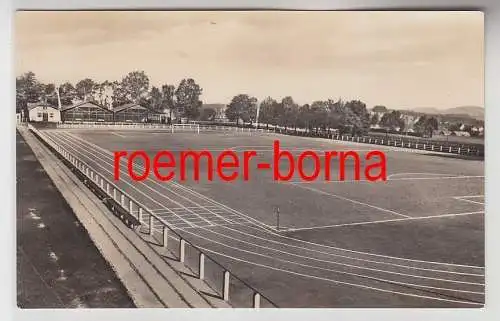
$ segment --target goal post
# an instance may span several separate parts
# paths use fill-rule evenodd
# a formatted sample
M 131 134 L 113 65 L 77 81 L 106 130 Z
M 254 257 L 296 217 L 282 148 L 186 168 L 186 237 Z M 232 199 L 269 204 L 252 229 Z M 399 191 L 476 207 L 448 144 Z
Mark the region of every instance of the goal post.
M 172 124 L 171 127 L 171 133 L 182 132 L 194 132 L 198 134 L 200 133 L 200 125 L 198 124 Z

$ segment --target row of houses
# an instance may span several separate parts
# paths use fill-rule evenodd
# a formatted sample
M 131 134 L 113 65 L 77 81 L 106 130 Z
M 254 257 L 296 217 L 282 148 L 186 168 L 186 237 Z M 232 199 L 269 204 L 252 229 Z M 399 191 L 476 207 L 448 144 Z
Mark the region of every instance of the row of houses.
M 131 103 L 118 106 L 112 109 L 108 109 L 92 101 L 84 101 L 73 105 L 65 106 L 60 109 L 46 103 L 32 103 L 28 104 L 28 120 L 32 122 L 52 122 L 56 123 L 63 122 L 131 122 L 135 123 L 146 122 L 152 122 L 163 123 L 168 122 L 168 114 L 164 112 L 159 112 L 153 111 L 148 108 L 135 103 Z

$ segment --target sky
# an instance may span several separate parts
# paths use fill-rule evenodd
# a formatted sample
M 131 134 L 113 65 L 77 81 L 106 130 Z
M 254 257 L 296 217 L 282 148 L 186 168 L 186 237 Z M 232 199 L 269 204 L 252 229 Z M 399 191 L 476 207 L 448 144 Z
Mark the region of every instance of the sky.
M 70 80 L 73 84 L 86 77 L 96 81 L 121 80 L 129 71 L 144 70 L 149 77 L 151 85 L 178 84 L 181 79 L 192 77 L 203 89 L 202 100 L 206 103 L 228 103 L 235 94 L 249 94 L 261 100 L 268 96 L 278 99 L 289 95 L 302 104 L 325 99 L 360 99 L 370 107 L 384 105 L 392 109 L 405 109 L 428 107 L 442 109 L 466 105 L 484 106 L 484 20 L 481 12 L 372 12 L 236 11 L 232 12 L 174 11 L 133 11 L 16 12 L 14 30 L 14 51 L 16 76 L 32 70 L 42 82 L 59 84 Z

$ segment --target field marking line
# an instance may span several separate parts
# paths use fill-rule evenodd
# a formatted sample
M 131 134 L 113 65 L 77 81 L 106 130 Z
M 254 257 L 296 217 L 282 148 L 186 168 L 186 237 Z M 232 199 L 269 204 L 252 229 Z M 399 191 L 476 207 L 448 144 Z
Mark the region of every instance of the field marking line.
M 304 264 L 288 260 L 282 259 L 277 258 L 273 256 L 263 254 L 245 250 L 239 250 L 242 252 L 248 252 L 255 255 L 276 260 L 285 263 L 296 265 L 303 267 L 335 273 L 339 274 L 350 275 L 355 277 L 389 283 L 392 284 L 396 284 L 406 286 L 412 286 L 424 288 L 430 288 L 442 290 L 454 291 L 458 292 L 465 291 L 467 290 L 461 290 L 446 288 L 438 288 L 430 286 L 418 284 L 401 282 L 397 281 L 374 277 L 362 274 L 355 273 L 332 269 L 324 268 L 307 264 Z M 194 235 L 195 237 L 208 240 L 219 244 L 225 247 L 234 248 L 223 243 L 211 240 L 205 237 L 181 229 L 183 232 Z M 346 284 L 357 287 L 368 287 L 358 283 L 346 283 Z M 303 274 L 301 275 L 309 278 L 313 278 L 317 276 L 309 274 Z M 412 296 L 414 295 L 410 293 L 398 292 L 394 292 L 399 294 Z M 466 291 L 472 293 L 484 295 L 484 292 L 470 291 Z M 373 287 L 369 287 L 375 290 L 384 290 L 384 289 Z M 471 285 L 479 285 L 484 286 L 484 284 L 479 284 L 475 283 Z M 226 254 L 225 256 L 229 257 L 234 259 L 234 256 L 230 256 Z M 259 263 L 253 262 L 246 262 L 252 264 L 257 264 Z M 266 265 L 262 266 L 269 268 L 272 266 Z M 282 271 L 289 271 L 293 273 L 298 273 L 293 271 L 287 270 Z M 435 297 L 427 297 L 431 299 L 435 299 Z M 333 279 L 327 279 L 329 280 L 338 281 Z M 205 247 L 201 249 L 207 250 Z M 443 280 L 447 281 L 454 282 L 449 280 Z
M 364 206 L 379 210 L 380 211 L 385 212 L 404 217 L 408 218 L 412 217 L 407 215 L 403 214 L 390 210 L 386 209 L 373 205 L 358 201 L 334 194 L 330 193 L 314 188 L 306 186 L 302 186 L 297 184 L 291 184 L 292 186 L 296 186 L 300 188 L 306 189 L 320 194 L 327 195 L 333 197 L 350 202 Z
M 485 203 L 483 202 L 474 201 L 464 198 L 454 197 L 452 197 L 456 200 L 465 202 L 475 204 L 481 205 L 485 205 Z
M 197 192 L 191 190 L 181 185 L 177 184 L 181 189 L 192 194 L 196 195 L 200 198 L 207 200 L 214 204 L 217 204 L 235 213 L 256 221 L 259 224 L 252 224 L 260 227 L 257 228 L 250 225 L 244 225 L 247 227 L 253 229 L 284 239 L 290 240 L 296 242 L 333 250 L 359 254 L 369 256 L 399 260 L 409 262 L 430 264 L 478 269 L 484 270 L 484 267 L 478 266 L 465 265 L 443 262 L 437 262 L 411 259 L 407 258 L 397 257 L 353 250 L 320 244 L 286 236 L 276 233 L 265 224 L 223 204 Z M 70 133 L 66 133 L 84 143 L 94 147 L 95 149 L 103 151 L 108 154 L 111 154 L 111 152 L 80 137 L 75 137 Z M 281 242 L 277 242 L 284 245 L 287 245 L 305 250 L 322 253 L 328 255 L 334 255 L 336 254 L 324 252 L 305 247 L 296 246 Z M 381 264 L 390 264 L 394 265 L 393 263 L 383 262 L 377 262 Z M 156 182 L 154 183 L 163 188 L 167 188 Z M 357 258 L 349 257 L 345 257 L 358 260 L 364 260 Z M 417 267 L 407 266 L 409 268 L 414 268 L 418 269 Z M 268 227 L 262 229 L 262 225 Z M 450 271 L 442 271 L 445 272 L 454 273 Z M 265 239 L 274 242 L 276 242 L 269 239 Z M 399 266 L 405 267 L 403 264 Z M 166 189 L 170 192 L 173 191 Z M 83 144 L 82 147 L 86 147 Z M 160 205 L 164 207 L 161 203 Z M 149 189 L 152 189 L 148 186 Z
M 468 195 L 464 196 L 453 196 L 456 198 L 483 198 L 486 196 L 484 195 Z
M 127 138 L 127 136 L 117 133 L 113 131 L 113 132 L 110 133 L 112 134 L 119 137 L 123 138 Z
M 486 176 L 443 176 L 439 177 L 421 177 L 399 178 L 393 178 L 389 179 L 388 177 L 386 181 L 374 182 L 380 184 L 395 181 L 402 181 L 425 180 L 430 180 L 453 179 L 458 179 L 479 178 L 483 178 Z M 300 184 L 309 184 L 318 183 L 322 184 L 341 183 L 365 182 L 374 183 L 367 180 L 333 180 L 327 181 L 323 180 L 313 181 L 284 181 L 279 183 Z
M 453 177 L 458 175 L 450 174 L 435 173 L 431 173 L 413 172 L 414 173 L 407 172 L 404 172 L 400 173 L 395 173 L 388 176 L 387 175 L 387 179 L 390 179 L 391 177 L 405 175 L 421 175 L 438 176 Z
M 460 216 L 480 214 L 484 214 L 484 211 L 477 211 L 475 212 L 453 213 L 429 216 L 411 217 L 407 218 L 395 219 L 382 220 L 347 223 L 331 225 L 320 226 L 314 227 L 294 228 L 286 230 L 292 232 L 296 231 L 311 230 L 340 227 L 351 226 L 363 225 L 384 223 L 391 222 L 396 222 L 418 220 L 433 219 L 438 218 Z

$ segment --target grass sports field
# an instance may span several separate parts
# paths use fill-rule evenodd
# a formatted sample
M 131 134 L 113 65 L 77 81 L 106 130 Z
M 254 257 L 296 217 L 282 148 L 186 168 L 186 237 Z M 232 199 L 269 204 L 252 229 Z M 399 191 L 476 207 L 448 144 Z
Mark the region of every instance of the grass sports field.
M 201 165 L 201 181 L 159 182 L 153 177 L 141 182 L 133 182 L 126 174 L 126 165 L 122 166 L 122 179 L 116 184 L 163 218 L 173 228 L 191 242 L 203 249 L 233 273 L 253 286 L 281 307 L 481 307 L 484 302 L 484 161 L 460 159 L 384 146 L 377 146 L 265 133 L 205 132 L 177 132 L 138 130 L 47 129 L 49 136 L 103 175 L 113 179 L 113 150 L 144 150 L 152 157 L 159 151 L 209 150 L 216 154 L 228 148 L 240 153 L 246 150 L 257 150 L 257 159 L 271 163 L 273 141 L 279 139 L 282 147 L 297 155 L 307 149 L 321 153 L 328 150 L 354 150 L 361 155 L 376 148 L 387 154 L 387 182 L 352 181 L 353 165 L 348 163 L 346 181 L 323 181 L 305 182 L 296 177 L 288 182 L 277 182 L 272 179 L 272 171 L 252 169 L 250 180 L 227 183 L 219 180 L 206 181 L 205 164 Z M 277 226 L 276 207 L 279 207 L 279 230 Z M 306 171 L 314 164 L 306 162 Z

